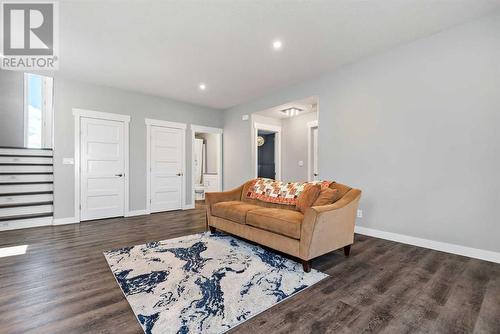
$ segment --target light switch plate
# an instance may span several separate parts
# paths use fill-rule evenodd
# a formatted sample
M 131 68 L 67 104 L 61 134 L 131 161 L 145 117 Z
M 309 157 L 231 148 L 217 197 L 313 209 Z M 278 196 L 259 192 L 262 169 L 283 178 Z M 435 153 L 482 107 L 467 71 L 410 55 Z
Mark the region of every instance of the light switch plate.
M 63 163 L 65 165 L 74 165 L 74 158 L 63 158 L 62 164 Z
M 242 119 L 243 121 L 247 121 L 249 119 L 249 115 L 247 114 L 243 115 L 242 114 Z
M 298 162 L 298 165 L 301 167 L 305 166 L 304 165 L 304 160 L 303 162 L 302 160 Z

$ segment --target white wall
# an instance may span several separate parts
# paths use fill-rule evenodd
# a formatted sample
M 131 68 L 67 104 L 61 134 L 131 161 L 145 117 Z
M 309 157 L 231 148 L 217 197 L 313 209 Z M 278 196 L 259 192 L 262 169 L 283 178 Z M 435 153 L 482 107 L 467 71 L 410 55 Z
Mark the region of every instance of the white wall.
M 456 27 L 342 68 L 335 72 L 274 93 L 252 102 L 225 111 L 224 142 L 224 184 L 226 189 L 236 186 L 253 176 L 251 144 L 251 122 L 242 120 L 240 116 L 310 96 L 319 96 L 319 169 L 321 178 L 336 180 L 364 190 L 361 205 L 365 216 L 356 223 L 362 226 L 395 233 L 500 252 L 500 230 L 498 204 L 500 186 L 500 15 Z
M 0 146 L 24 147 L 24 81 L 22 73 L 11 71 L 0 70 Z

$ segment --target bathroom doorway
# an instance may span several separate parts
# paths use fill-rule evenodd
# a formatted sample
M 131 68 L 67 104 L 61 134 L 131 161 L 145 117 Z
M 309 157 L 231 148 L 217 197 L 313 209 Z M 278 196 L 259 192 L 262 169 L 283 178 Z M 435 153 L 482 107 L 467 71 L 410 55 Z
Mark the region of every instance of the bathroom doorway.
M 204 201 L 206 192 L 215 192 L 222 191 L 222 136 L 223 130 L 219 128 L 191 125 L 192 137 L 192 189 L 193 203 L 195 206 L 197 201 Z

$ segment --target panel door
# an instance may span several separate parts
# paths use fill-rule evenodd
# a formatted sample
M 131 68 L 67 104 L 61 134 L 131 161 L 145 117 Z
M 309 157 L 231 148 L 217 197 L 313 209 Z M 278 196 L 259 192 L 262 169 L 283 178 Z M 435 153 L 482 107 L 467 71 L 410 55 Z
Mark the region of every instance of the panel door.
M 150 202 L 151 212 L 156 212 L 182 209 L 182 187 L 184 168 L 183 159 L 184 139 L 185 141 L 184 131 L 180 129 L 153 126 L 151 127 L 150 150 L 150 166 L 151 170 L 150 187 Z
M 125 178 L 124 129 L 125 125 L 123 122 L 89 118 L 81 118 L 80 129 L 81 137 L 80 141 L 81 167 L 81 220 L 88 220 L 124 216 L 125 200 Z

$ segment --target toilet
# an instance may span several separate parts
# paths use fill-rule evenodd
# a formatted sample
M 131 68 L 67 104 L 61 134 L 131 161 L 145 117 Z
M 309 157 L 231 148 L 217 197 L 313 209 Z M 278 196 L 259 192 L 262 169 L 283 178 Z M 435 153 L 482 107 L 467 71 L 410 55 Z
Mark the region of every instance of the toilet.
M 197 184 L 199 185 L 195 185 L 194 190 L 195 196 L 195 200 L 199 201 L 200 200 L 204 200 L 205 198 L 205 191 L 206 187 L 203 185 Z

